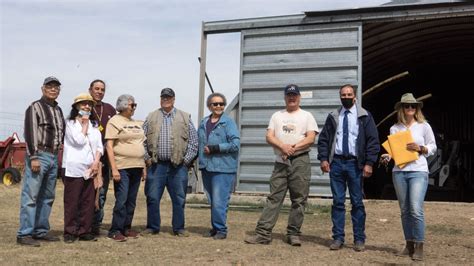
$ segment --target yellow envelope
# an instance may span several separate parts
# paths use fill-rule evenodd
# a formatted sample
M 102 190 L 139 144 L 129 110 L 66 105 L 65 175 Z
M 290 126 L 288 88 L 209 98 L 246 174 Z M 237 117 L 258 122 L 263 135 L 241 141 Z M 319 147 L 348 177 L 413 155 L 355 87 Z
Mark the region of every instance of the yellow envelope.
M 414 142 L 411 132 L 408 130 L 406 131 L 401 131 L 394 134 L 388 136 L 388 140 L 391 152 L 396 165 L 402 168 L 408 163 L 414 161 L 418 159 L 418 153 L 414 151 L 408 151 L 406 148 L 406 144 Z
M 387 152 L 390 156 L 391 157 L 393 158 L 393 155 L 391 150 L 390 145 L 388 140 L 386 140 L 383 144 L 382 142 L 382 146 Z M 399 166 L 399 168 L 402 168 L 406 166 L 406 164 L 401 164 L 397 166 Z

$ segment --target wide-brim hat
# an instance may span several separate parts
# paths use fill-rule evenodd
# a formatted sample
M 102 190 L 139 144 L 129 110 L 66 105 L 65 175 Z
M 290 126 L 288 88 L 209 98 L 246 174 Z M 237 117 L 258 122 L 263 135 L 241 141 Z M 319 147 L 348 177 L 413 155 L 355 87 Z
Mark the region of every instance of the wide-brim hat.
M 423 102 L 419 101 L 417 101 L 415 97 L 414 97 L 412 93 L 406 93 L 404 94 L 403 94 L 400 101 L 395 104 L 394 108 L 397 110 L 401 107 L 402 104 L 417 104 L 421 109 L 423 106 Z
M 85 101 L 89 101 L 93 103 L 94 106 L 96 103 L 96 102 L 93 98 L 89 93 L 81 93 L 74 98 L 73 106 L 78 103 L 81 102 Z

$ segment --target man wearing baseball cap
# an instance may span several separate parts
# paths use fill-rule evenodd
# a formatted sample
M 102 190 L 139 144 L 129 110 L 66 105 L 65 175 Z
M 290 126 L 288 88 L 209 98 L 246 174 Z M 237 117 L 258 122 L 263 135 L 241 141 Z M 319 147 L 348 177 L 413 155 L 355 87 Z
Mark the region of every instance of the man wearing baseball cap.
M 309 152 L 319 131 L 318 126 L 312 114 L 300 108 L 301 97 L 299 87 L 294 84 L 288 84 L 284 90 L 284 97 L 286 105 L 285 109 L 275 112 L 271 118 L 267 129 L 266 138 L 267 143 L 273 146 L 276 157 L 274 165 L 274 169 L 270 178 L 270 194 L 267 198 L 266 204 L 258 221 L 255 231 L 255 235 L 249 237 L 245 239 L 245 243 L 250 244 L 269 244 L 272 240 L 272 230 L 276 224 L 283 201 L 288 190 L 290 191 L 291 209 L 289 214 L 286 241 L 290 246 L 301 246 L 300 231 L 303 222 L 305 209 L 309 191 L 311 176 L 311 168 Z
M 172 201 L 172 228 L 174 236 L 185 237 L 189 236 L 185 229 L 185 204 L 188 179 L 188 169 L 192 164 L 197 155 L 198 147 L 198 139 L 197 132 L 192 122 L 189 114 L 174 107 L 175 97 L 175 92 L 170 88 L 163 88 L 160 94 L 160 108 L 152 112 L 148 115 L 144 124 L 144 129 L 146 137 L 145 146 L 146 151 L 145 155 L 145 159 L 147 167 L 147 178 L 145 182 L 145 194 L 147 198 L 147 222 L 146 229 L 141 235 L 159 234 L 160 228 L 160 201 L 165 187 L 166 187 Z
M 56 100 L 59 95 L 61 87 L 61 83 L 56 77 L 48 76 L 43 82 L 41 99 L 34 102 L 28 107 L 25 114 L 24 135 L 27 146 L 27 153 L 25 157 L 25 171 L 21 195 L 20 212 L 20 227 L 17 233 L 17 243 L 21 245 L 34 246 L 40 246 L 40 241 L 59 241 L 58 237 L 50 234 L 49 218 L 55 197 L 55 189 L 58 170 L 58 153 L 63 141 L 65 125 L 63 114 Z

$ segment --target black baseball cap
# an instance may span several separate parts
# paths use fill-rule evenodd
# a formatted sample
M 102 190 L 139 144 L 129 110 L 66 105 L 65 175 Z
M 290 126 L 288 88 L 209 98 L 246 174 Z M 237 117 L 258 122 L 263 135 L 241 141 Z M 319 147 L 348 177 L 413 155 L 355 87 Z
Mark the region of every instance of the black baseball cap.
M 174 91 L 170 88 L 166 88 L 162 89 L 160 96 L 161 97 L 167 96 L 168 97 L 175 97 L 175 95 Z
M 57 78 L 53 76 L 50 76 L 46 78 L 45 79 L 43 83 L 43 85 L 45 85 L 49 83 L 54 82 L 59 83 L 57 84 L 61 85 L 61 83 Z
M 299 87 L 296 85 L 294 84 L 290 84 L 286 86 L 284 91 L 285 95 L 292 94 L 300 95 Z

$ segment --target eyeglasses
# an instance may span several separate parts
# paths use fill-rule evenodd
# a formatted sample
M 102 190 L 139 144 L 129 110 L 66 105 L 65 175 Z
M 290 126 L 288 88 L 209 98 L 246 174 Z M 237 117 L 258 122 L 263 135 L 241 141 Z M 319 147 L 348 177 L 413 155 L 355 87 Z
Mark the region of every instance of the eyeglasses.
M 53 90 L 54 89 L 59 91 L 60 89 L 60 85 L 52 85 L 48 84 L 44 86 L 45 88 L 49 90 Z
M 173 97 L 171 96 L 165 95 L 160 97 L 161 99 L 161 100 L 165 101 L 169 101 L 173 99 Z
M 403 104 L 403 108 L 408 109 L 409 108 L 416 109 L 417 108 L 417 104 Z
M 93 106 L 93 103 L 92 102 L 84 101 L 79 103 L 81 105 L 87 106 L 85 105 L 92 106 Z
M 215 102 L 210 104 L 215 107 L 220 106 L 225 106 L 225 103 L 221 102 Z
M 129 104 L 134 110 L 137 106 L 137 103 L 133 103 Z

